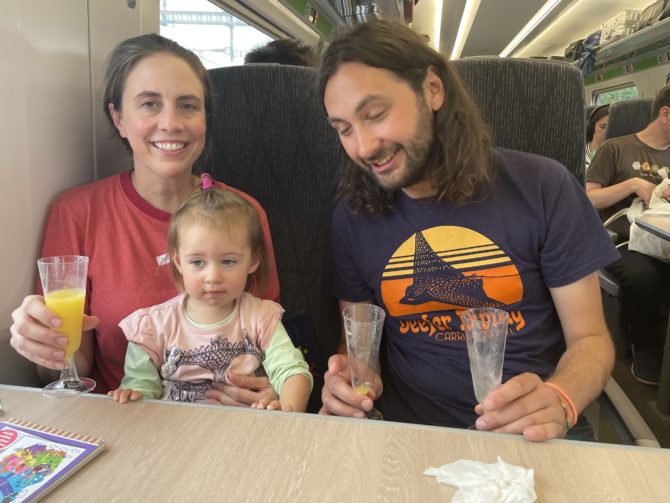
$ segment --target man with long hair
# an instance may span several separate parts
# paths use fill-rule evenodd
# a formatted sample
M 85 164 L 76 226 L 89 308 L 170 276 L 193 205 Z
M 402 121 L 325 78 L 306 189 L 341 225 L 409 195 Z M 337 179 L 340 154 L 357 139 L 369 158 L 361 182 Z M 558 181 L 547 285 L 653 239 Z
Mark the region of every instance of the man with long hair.
M 342 309 L 352 303 L 375 303 L 387 311 L 378 371 L 372 391 L 361 396 L 352 387 L 343 336 L 338 355 L 331 356 L 322 394 L 322 413 L 362 417 L 374 404 L 388 420 L 458 427 L 474 425 L 481 430 L 523 434 L 529 441 L 563 437 L 571 426 L 570 438 L 588 438 L 592 430 L 579 413 L 600 394 L 610 374 L 614 355 L 602 310 L 597 270 L 618 256 L 579 183 L 559 163 L 539 156 L 494 147 L 484 120 L 453 67 L 409 28 L 390 21 L 374 21 L 357 26 L 334 40 L 324 53 L 318 82 L 329 122 L 336 131 L 347 154 L 341 181 L 341 201 L 333 217 L 332 244 L 335 267 L 334 289 Z M 510 316 L 502 385 L 478 404 L 474 396 L 460 312 L 467 308 L 486 306 L 504 309 Z

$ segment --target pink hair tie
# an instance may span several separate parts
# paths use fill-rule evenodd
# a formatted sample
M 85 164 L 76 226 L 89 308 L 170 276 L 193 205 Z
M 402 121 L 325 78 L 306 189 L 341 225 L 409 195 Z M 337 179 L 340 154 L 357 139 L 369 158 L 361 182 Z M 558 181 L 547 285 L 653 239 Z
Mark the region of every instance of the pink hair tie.
M 214 187 L 214 182 L 210 175 L 207 173 L 202 173 L 200 177 L 202 190 L 206 190 L 210 188 Z

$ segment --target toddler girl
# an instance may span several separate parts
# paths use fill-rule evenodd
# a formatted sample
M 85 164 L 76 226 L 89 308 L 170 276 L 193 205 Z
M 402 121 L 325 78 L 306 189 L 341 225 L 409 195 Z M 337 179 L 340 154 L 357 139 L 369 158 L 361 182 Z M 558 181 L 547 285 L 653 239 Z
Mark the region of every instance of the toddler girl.
M 229 373 L 248 375 L 267 375 L 280 398 L 269 403 L 254 403 L 252 407 L 298 411 L 305 411 L 313 380 L 299 350 L 294 347 L 280 321 L 284 309 L 276 303 L 254 297 L 250 292 L 262 291 L 268 278 L 263 233 L 256 210 L 245 200 L 232 191 L 214 188 L 209 177 L 203 174 L 203 189 L 190 196 L 173 215 L 168 232 L 168 243 L 173 276 L 181 294 L 162 304 L 138 310 L 119 323 L 129 342 L 125 360 L 125 374 L 118 389 L 109 392 L 109 396 L 122 403 L 144 397 L 193 402 L 208 402 L 204 393 L 216 383 L 226 384 Z

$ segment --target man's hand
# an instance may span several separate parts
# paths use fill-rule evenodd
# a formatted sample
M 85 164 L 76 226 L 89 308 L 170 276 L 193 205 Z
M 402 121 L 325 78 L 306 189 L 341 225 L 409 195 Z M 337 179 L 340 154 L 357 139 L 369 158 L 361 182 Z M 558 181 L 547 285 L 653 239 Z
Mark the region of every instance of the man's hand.
M 322 407 L 319 412 L 321 414 L 365 418 L 365 412 L 373 409 L 373 400 L 380 396 L 382 391 L 382 382 L 379 376 L 375 374 L 375 384 L 367 395 L 361 395 L 352 388 L 347 355 L 336 354 L 330 357 L 328 363 L 328 369 L 324 377 L 324 386 L 322 392 Z
M 563 438 L 566 433 L 566 420 L 564 411 L 557 392 L 545 384 L 536 374 L 525 373 L 511 379 L 492 392 L 484 399 L 483 403 L 476 406 L 475 411 L 480 415 L 475 424 L 478 430 L 517 434 L 522 433 L 527 440 L 534 441 L 542 441 L 554 438 Z

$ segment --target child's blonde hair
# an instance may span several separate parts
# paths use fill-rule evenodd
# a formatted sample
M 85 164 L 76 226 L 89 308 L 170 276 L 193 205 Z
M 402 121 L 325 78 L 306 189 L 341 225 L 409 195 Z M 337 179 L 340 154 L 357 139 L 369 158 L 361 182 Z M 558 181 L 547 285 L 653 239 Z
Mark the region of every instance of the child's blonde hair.
M 246 286 L 246 290 L 253 294 L 264 291 L 269 275 L 264 235 L 257 211 L 249 202 L 231 190 L 212 188 L 199 190 L 187 198 L 180 206 L 172 216 L 167 236 L 169 252 L 171 256 L 171 271 L 177 288 L 182 292 L 184 287 L 182 276 L 175 265 L 173 258 L 179 248 L 179 231 L 182 226 L 197 223 L 229 231 L 233 228 L 246 228 L 248 242 L 253 256 L 259 260 L 259 266 L 254 273 L 250 274 Z

